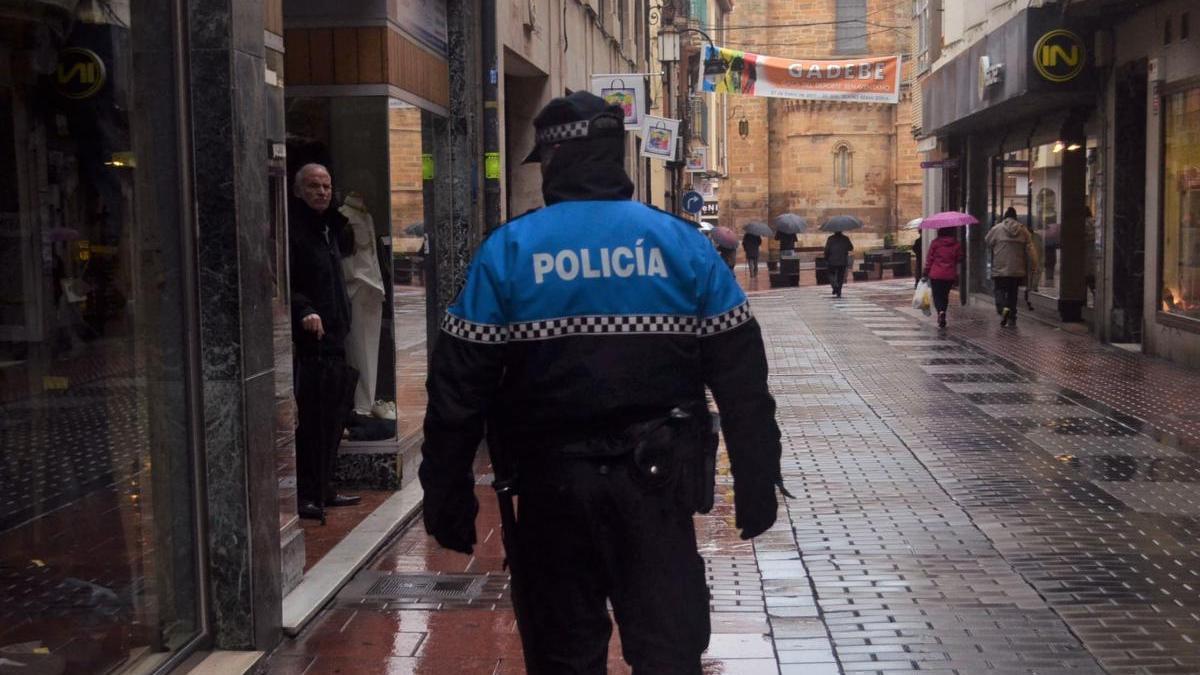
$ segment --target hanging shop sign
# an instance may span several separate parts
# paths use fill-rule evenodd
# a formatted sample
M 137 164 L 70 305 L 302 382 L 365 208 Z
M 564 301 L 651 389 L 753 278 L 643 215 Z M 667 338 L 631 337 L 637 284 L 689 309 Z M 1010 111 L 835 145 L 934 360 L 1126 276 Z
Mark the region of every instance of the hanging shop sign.
M 59 54 L 58 63 L 54 75 L 55 86 L 59 94 L 69 99 L 80 100 L 92 97 L 102 89 L 107 79 L 107 72 L 103 61 L 100 56 L 90 49 L 78 47 L 63 49 Z
M 959 165 L 959 159 L 943 159 L 945 160 L 922 161 L 920 165 L 922 169 L 932 169 L 936 168 L 941 169 L 956 169 Z
M 708 164 L 707 160 L 708 148 L 703 146 L 698 146 L 690 150 L 685 170 L 690 173 L 701 173 L 708 171 Z
M 1035 68 L 1042 78 L 1051 82 L 1060 83 L 1072 80 L 1084 70 L 1087 60 L 1087 51 L 1084 41 L 1074 32 L 1064 29 L 1056 29 L 1047 32 L 1040 36 L 1035 44 L 1033 52 L 1033 61 Z
M 676 161 L 676 150 L 678 142 L 680 120 L 677 120 L 647 115 L 642 130 L 643 141 L 641 156 L 666 161 Z
M 899 102 L 901 60 L 900 56 L 871 57 L 835 60 L 788 59 L 706 45 L 702 51 L 703 66 L 700 70 L 698 89 L 709 92 L 808 100 L 895 103 Z
M 642 74 L 607 74 L 593 75 L 591 79 L 591 91 L 609 103 L 621 107 L 623 112 L 626 130 L 639 130 L 642 126 L 645 110 L 645 84 Z
M 719 202 L 715 201 L 709 201 L 705 200 L 703 204 L 701 212 L 701 217 L 719 217 Z

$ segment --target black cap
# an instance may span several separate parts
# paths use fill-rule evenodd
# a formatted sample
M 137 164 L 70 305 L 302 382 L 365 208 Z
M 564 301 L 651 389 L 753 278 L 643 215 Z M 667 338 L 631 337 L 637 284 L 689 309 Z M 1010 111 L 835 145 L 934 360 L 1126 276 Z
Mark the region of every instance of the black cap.
M 542 145 L 551 145 L 574 140 L 620 136 L 624 130 L 624 116 L 622 108 L 586 91 L 578 91 L 567 96 L 553 99 L 540 111 L 533 121 L 535 129 L 535 146 L 523 163 L 539 162 L 541 158 L 540 152 Z

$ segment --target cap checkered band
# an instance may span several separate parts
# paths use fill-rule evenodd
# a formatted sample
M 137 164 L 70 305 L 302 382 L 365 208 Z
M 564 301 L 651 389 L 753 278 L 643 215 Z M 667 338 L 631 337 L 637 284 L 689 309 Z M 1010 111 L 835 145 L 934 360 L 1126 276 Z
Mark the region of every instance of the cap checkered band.
M 545 127 L 536 131 L 535 137 L 537 144 L 553 144 L 574 139 L 587 137 L 589 132 L 589 122 L 585 120 Z
M 498 344 L 506 342 L 508 335 L 507 327 L 501 325 L 483 324 L 468 321 L 447 313 L 444 318 L 441 326 L 442 330 L 451 335 L 470 342 L 490 344 Z
M 509 339 L 516 341 L 542 340 L 574 335 L 659 334 L 695 335 L 699 321 L 695 317 L 671 315 L 613 315 L 609 316 L 590 316 L 568 317 L 510 324 L 509 329 Z
M 699 335 L 703 337 L 725 332 L 735 328 L 749 321 L 753 317 L 748 301 L 743 303 L 726 312 L 703 320 L 700 325 Z

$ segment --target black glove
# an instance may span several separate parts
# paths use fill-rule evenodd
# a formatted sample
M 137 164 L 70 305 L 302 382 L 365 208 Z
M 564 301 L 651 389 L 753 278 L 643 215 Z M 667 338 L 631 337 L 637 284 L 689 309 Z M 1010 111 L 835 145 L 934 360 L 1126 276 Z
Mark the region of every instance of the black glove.
M 770 482 L 757 482 L 753 484 L 735 481 L 734 497 L 735 503 L 735 526 L 739 530 L 741 539 L 745 540 L 750 539 L 763 533 L 775 523 L 778 506 L 774 484 Z
M 476 542 L 475 519 L 480 506 L 472 488 L 471 489 L 457 494 L 448 494 L 436 495 L 426 492 L 423 511 L 423 518 L 427 533 L 433 536 L 440 545 L 448 549 L 470 555 Z

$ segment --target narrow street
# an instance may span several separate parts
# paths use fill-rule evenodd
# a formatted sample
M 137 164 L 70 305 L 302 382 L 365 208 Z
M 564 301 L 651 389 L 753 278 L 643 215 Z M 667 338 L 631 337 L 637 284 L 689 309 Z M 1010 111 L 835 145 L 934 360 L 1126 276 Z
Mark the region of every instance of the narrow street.
M 739 541 L 733 528 L 732 481 L 724 464 L 714 512 L 697 518 L 701 550 L 709 567 L 713 632 L 705 672 L 820 674 L 917 670 L 941 673 L 1017 672 L 1200 673 L 1200 544 L 1195 516 L 1200 515 L 1200 415 L 1196 415 L 1200 374 L 1044 324 L 1025 312 L 1017 329 L 1002 329 L 989 308 L 951 306 L 949 330 L 940 336 L 930 319 L 909 308 L 911 280 L 847 285 L 844 299 L 831 299 L 825 286 L 751 293 L 753 309 L 764 329 L 784 446 L 784 479 L 795 498 L 782 503 L 775 528 L 752 543 Z M 284 641 L 268 663 L 272 675 L 334 673 L 522 673 L 521 649 L 510 608 L 488 466 L 479 463 L 480 542 L 473 557 L 440 550 L 415 522 L 384 550 L 298 639 Z M 615 634 L 609 672 L 627 672 Z

